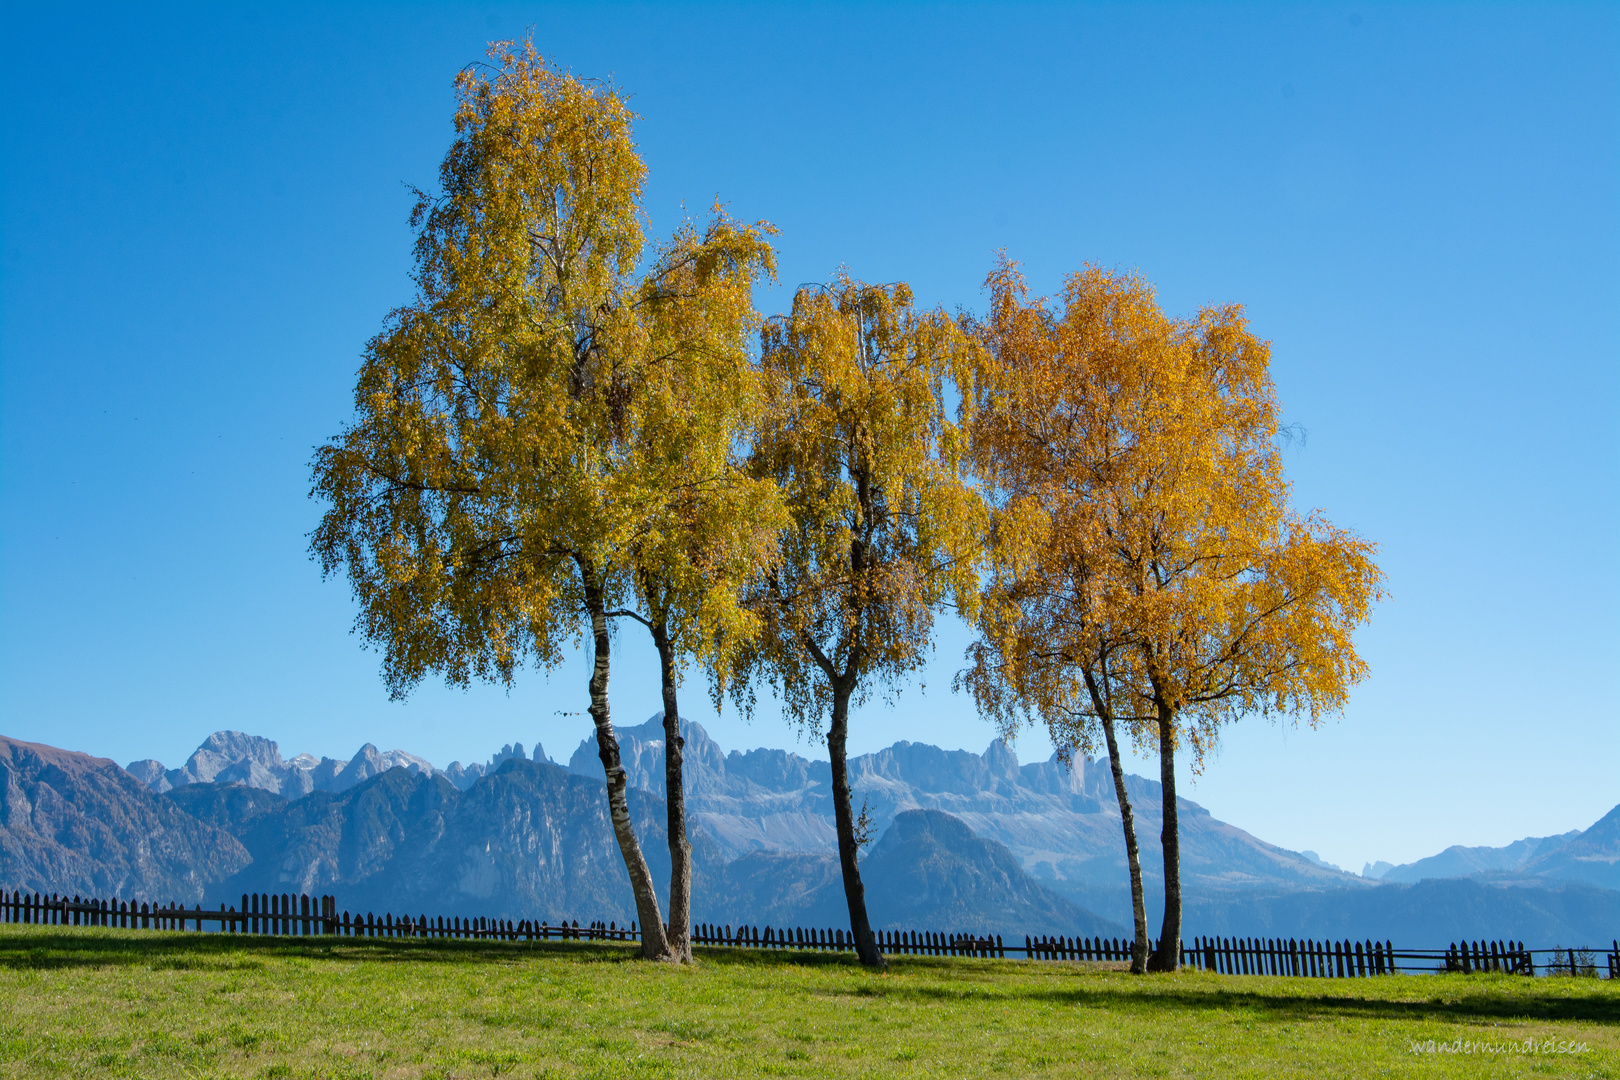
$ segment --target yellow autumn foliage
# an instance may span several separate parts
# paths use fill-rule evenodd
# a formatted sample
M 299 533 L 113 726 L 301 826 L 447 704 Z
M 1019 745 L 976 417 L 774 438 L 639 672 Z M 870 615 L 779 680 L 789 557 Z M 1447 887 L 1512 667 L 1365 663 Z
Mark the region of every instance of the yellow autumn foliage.
M 948 603 L 971 616 L 975 610 L 986 513 L 983 501 L 965 473 L 966 438 L 953 415 L 953 394 L 970 404 L 981 350 L 943 311 L 918 311 L 909 287 L 869 285 L 842 274 L 828 285 L 800 288 L 788 314 L 766 323 L 761 361 L 772 399 L 753 441 L 753 473 L 779 486 L 787 515 L 773 566 L 755 582 L 749 596 L 763 623 L 760 635 L 741 652 L 739 691 L 750 702 L 753 678 L 769 680 L 780 690 L 788 715 L 812 731 L 827 730 L 840 858 L 852 928 L 861 962 L 881 967 L 867 915 L 858 865 L 858 839 L 846 765 L 849 706 L 926 661 L 936 612 Z
M 1165 802 L 1166 942 L 1180 934 L 1173 753 L 1185 745 L 1198 768 L 1225 723 L 1250 715 L 1299 717 L 1313 724 L 1342 707 L 1368 668 L 1354 648 L 1353 632 L 1383 593 L 1373 545 L 1314 513 L 1293 511 L 1279 451 L 1280 413 L 1269 371 L 1269 345 L 1254 336 L 1238 306 L 1204 309 L 1191 319 L 1167 318 L 1141 278 L 1089 268 L 1068 277 L 1058 305 L 1032 298 L 1015 267 L 1004 260 L 988 279 L 992 306 L 979 334 L 991 356 L 973 423 L 973 462 L 994 509 L 989 577 L 969 667 L 958 680 L 1007 731 L 1030 719 L 1047 725 L 1058 745 L 1090 750 L 1100 727 L 1111 743 L 1116 722 L 1159 754 Z
M 460 685 L 474 678 L 509 681 L 525 659 L 550 666 L 582 631 L 589 589 L 608 607 L 632 597 L 638 576 L 656 575 L 706 629 L 687 635 L 692 649 L 719 634 L 745 635 L 752 624 L 720 577 L 736 576 L 764 543 L 755 533 L 776 520 L 771 494 L 736 468 L 736 438 L 763 400 L 747 356 L 760 323 L 751 300 L 752 283 L 775 272 L 769 225 L 742 226 L 717 209 L 706 229 L 684 225 L 638 275 L 645 246 L 640 201 L 645 170 L 631 139 L 631 114 L 616 90 L 556 72 L 531 47 L 492 49 L 493 68 L 468 68 L 457 80 L 456 140 L 440 171 L 441 195 L 420 194 L 414 214 L 418 294 L 368 346 L 355 391 L 355 419 L 337 440 L 317 451 L 314 493 L 330 505 L 311 544 L 328 574 L 346 570 L 361 608 L 358 629 L 382 649 L 388 686 L 398 695 L 432 672 Z
M 525 661 L 554 665 L 565 644 L 588 633 L 595 653 L 589 694 L 614 828 L 635 893 L 645 955 L 668 957 L 656 893 L 631 824 L 607 696 L 611 608 L 640 597 L 677 636 L 675 658 L 698 653 L 726 667 L 718 647 L 751 636 L 758 620 L 737 603 L 741 582 L 774 553 L 773 530 L 781 519 L 773 486 L 744 475 L 737 444 L 764 401 L 750 355 L 761 322 L 752 304 L 752 285 L 775 272 L 771 225 L 737 223 L 717 207 L 704 229 L 688 223 L 654 251 L 647 267 L 641 201 L 645 169 L 631 138 L 633 116 L 613 86 L 582 81 L 549 66 L 528 42 L 491 46 L 491 65 L 468 68 L 457 78 L 456 138 L 441 167 L 439 195 L 420 193 L 413 215 L 417 294 L 368 345 L 355 392 L 355 418 L 336 440 L 316 452 L 314 493 L 329 505 L 311 541 L 325 573 L 346 572 L 360 608 L 356 628 L 382 651 L 385 679 L 397 697 L 431 672 L 459 685 L 476 678 L 510 682 Z
M 1154 741 L 1161 705 L 1177 715 L 1177 736 L 1202 755 L 1223 723 L 1247 715 L 1291 715 L 1313 721 L 1342 708 L 1350 688 L 1367 672 L 1351 637 L 1383 590 L 1372 544 L 1330 524 L 1320 511 L 1302 515 L 1291 509 L 1278 443 L 1281 432 L 1266 343 L 1255 338 L 1237 306 L 1207 309 L 1187 321 L 1165 317 L 1145 281 L 1092 268 L 1068 277 L 1058 309 L 1029 296 L 1014 266 L 1004 262 L 991 277 L 991 311 L 982 329 L 994 362 L 982 387 L 974 431 L 974 463 L 995 506 L 993 554 L 976 669 L 1003 677 L 983 683 L 986 706 L 1006 724 L 1022 706 L 1089 748 L 1085 724 L 1093 710 L 1081 676 L 1084 662 L 1106 663 L 1116 714 Z

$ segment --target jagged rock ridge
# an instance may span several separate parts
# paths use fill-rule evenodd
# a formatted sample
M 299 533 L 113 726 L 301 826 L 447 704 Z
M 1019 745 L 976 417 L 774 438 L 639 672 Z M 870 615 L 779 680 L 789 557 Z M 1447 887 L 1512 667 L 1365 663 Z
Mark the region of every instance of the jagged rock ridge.
M 526 757 L 521 743 L 505 745 L 488 764 L 476 763 L 465 767 L 455 761 L 445 770 L 437 770 L 429 760 L 402 750 L 381 751 L 368 741 L 351 759 L 316 758 L 306 752 L 284 761 L 276 741 L 224 729 L 209 736 L 180 768 L 169 770 L 153 758 L 129 763 L 126 770 L 157 794 L 198 783 L 237 783 L 296 799 L 315 791 L 343 791 L 396 767 L 427 775 L 441 774 L 460 790 L 467 790 L 481 777 L 496 770 L 506 759 Z M 534 761 L 548 761 L 541 745 L 535 745 Z
M 853 799 L 881 831 L 906 810 L 940 810 L 959 818 L 978 836 L 1003 844 L 1035 878 L 1116 922 L 1129 922 L 1128 882 L 1119 812 L 1107 763 L 1083 758 L 1020 764 L 1014 752 L 998 739 L 982 755 L 907 742 L 849 760 Z M 683 721 L 689 818 L 693 831 L 708 834 L 728 861 L 755 852 L 834 853 L 830 766 L 780 749 L 723 753 L 698 723 Z M 1367 887 L 1365 880 L 1267 843 L 1213 817 L 1197 803 L 1181 799 L 1182 882 L 1189 892 L 1211 894 L 1258 889 Z M 632 785 L 663 795 L 663 736 L 661 716 L 642 725 L 619 729 L 620 751 Z M 1144 879 L 1155 889 L 1161 879 L 1159 783 L 1130 775 L 1126 781 L 1136 814 Z M 584 739 L 569 761 L 570 771 L 600 780 L 603 775 L 594 737 Z
M 395 767 L 342 790 L 290 798 L 239 783 L 190 782 L 159 798 L 112 762 L 11 740 L 0 746 L 0 887 L 121 895 L 137 899 L 236 902 L 243 891 L 332 891 L 348 909 L 436 915 L 628 919 L 633 908 L 598 779 L 516 757 L 461 791 L 442 774 Z M 1512 935 L 1540 942 L 1612 922 L 1620 893 L 1552 878 L 1555 874 L 1611 873 L 1620 844 L 1620 810 L 1582 835 L 1525 863 L 1532 889 L 1458 881 L 1437 889 L 1393 885 L 1188 891 L 1188 932 L 1252 933 L 1291 924 L 1316 937 L 1342 924 L 1346 933 L 1427 945 L 1437 926 L 1459 935 Z M 899 810 L 862 864 L 874 918 L 880 926 L 1004 932 L 1110 934 L 1089 895 L 1108 901 L 1124 884 L 1055 878 L 1038 885 L 1004 844 L 969 829 L 963 818 L 932 808 Z M 847 925 L 837 864 L 829 852 L 753 851 L 728 859 L 712 830 L 695 834 L 695 919 L 734 923 Z M 904 745 L 861 760 L 862 785 L 890 800 L 956 799 L 991 822 L 1007 808 L 974 798 L 982 769 L 999 778 L 990 796 L 1013 803 L 1012 820 L 1045 783 L 1080 817 L 1106 803 L 1083 785 L 1090 763 L 1072 771 L 1021 765 L 996 748 L 981 756 Z M 777 751 L 718 756 L 727 774 L 700 768 L 696 777 L 710 803 L 717 820 L 743 818 L 722 836 L 770 834 L 757 820 L 787 809 L 815 815 L 825 766 Z M 633 815 L 656 880 L 668 881 L 662 805 L 655 793 L 631 791 Z M 1204 816 L 1203 857 L 1219 860 L 1221 843 L 1234 843 L 1250 859 L 1258 840 Z M 662 765 L 646 746 L 633 747 L 633 759 L 659 778 Z M 1149 890 L 1149 922 L 1157 924 L 1158 889 Z M 770 798 L 746 800 L 751 784 Z M 707 739 L 694 724 L 688 745 Z

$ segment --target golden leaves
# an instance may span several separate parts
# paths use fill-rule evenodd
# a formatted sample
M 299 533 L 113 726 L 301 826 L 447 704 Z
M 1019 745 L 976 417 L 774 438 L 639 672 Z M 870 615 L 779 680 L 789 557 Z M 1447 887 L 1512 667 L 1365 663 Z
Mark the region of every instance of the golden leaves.
M 982 384 L 973 425 L 973 458 L 995 507 L 990 576 L 979 642 L 961 681 L 1005 728 L 1032 717 L 1049 724 L 1058 740 L 1089 747 L 1090 723 L 1105 709 L 1148 739 L 1167 715 L 1199 754 L 1209 745 L 1221 723 L 1252 712 L 1302 715 L 1311 720 L 1342 707 L 1350 686 L 1366 674 L 1350 636 L 1383 592 L 1373 546 L 1317 517 L 1294 515 L 1276 446 L 1279 413 L 1268 371 L 1269 347 L 1253 336 L 1239 307 L 1207 309 L 1190 321 L 1166 318 L 1142 279 L 1089 268 L 1068 278 L 1057 308 L 1030 298 L 1014 266 L 1004 260 L 987 280 L 992 302 L 980 335 L 994 361 Z
M 1252 334 L 1240 307 L 1209 308 L 1186 320 L 1166 318 L 1142 279 L 1089 268 L 1070 276 L 1056 302 L 1032 298 L 1011 262 L 992 270 L 986 319 L 970 326 L 917 306 L 907 285 L 871 286 L 846 275 L 796 292 L 790 313 L 764 323 L 752 305 L 753 284 L 775 274 L 774 229 L 714 211 L 703 226 L 688 222 L 644 258 L 643 166 L 632 140 L 633 115 L 614 87 L 557 72 L 527 43 L 492 47 L 491 62 L 457 78 L 456 137 L 441 166 L 439 194 L 418 194 L 415 295 L 368 344 L 355 389 L 355 420 L 314 458 L 315 494 L 329 504 L 311 544 L 326 573 L 346 570 L 361 609 L 356 625 L 383 649 L 389 686 L 399 694 L 427 673 L 507 680 L 524 661 L 554 662 L 588 592 L 615 606 L 631 598 L 720 676 L 770 674 L 810 724 L 831 693 L 892 678 L 924 662 L 937 609 L 952 604 L 981 628 L 963 683 L 1004 727 L 1036 716 L 1081 742 L 1100 707 L 1129 724 L 1172 715 L 1200 749 L 1221 723 L 1249 711 L 1317 716 L 1339 708 L 1365 670 L 1350 636 L 1382 593 L 1370 543 L 1289 509 L 1267 345 Z
M 769 224 L 742 225 L 717 209 L 706 230 L 684 225 L 638 276 L 644 249 L 641 195 L 646 171 L 631 138 L 632 113 L 612 85 L 580 81 L 549 66 L 527 42 L 492 46 L 489 66 L 469 68 L 457 78 L 456 138 L 441 166 L 439 194 L 420 193 L 414 213 L 417 297 L 369 344 L 355 390 L 356 419 L 314 460 L 315 493 L 329 504 L 311 545 L 327 574 L 346 569 L 361 609 L 356 625 L 385 652 L 384 673 L 397 695 L 431 671 L 460 684 L 474 677 L 508 680 L 524 660 L 552 663 L 565 639 L 576 635 L 586 595 L 613 605 L 633 594 L 694 626 L 681 645 L 698 653 L 750 626 L 735 602 L 736 580 L 769 546 L 755 534 L 775 527 L 774 492 L 741 475 L 735 447 L 764 400 L 748 355 L 761 321 L 750 299 L 754 282 L 775 272 Z
M 870 675 L 885 680 L 916 667 L 926 658 L 936 608 L 953 601 L 969 614 L 975 609 L 985 513 L 982 500 L 962 471 L 962 440 L 948 410 L 947 393 L 971 394 L 979 357 L 977 345 L 942 311 L 918 311 L 907 285 L 871 286 L 842 274 L 827 286 L 801 287 L 788 314 L 765 325 L 762 364 L 773 397 L 754 440 L 752 464 L 755 475 L 780 486 L 789 521 L 779 543 L 779 561 L 751 598 L 766 623 L 758 645 L 746 654 L 745 671 L 771 676 L 783 690 L 790 711 L 814 728 L 834 692 L 864 694 Z

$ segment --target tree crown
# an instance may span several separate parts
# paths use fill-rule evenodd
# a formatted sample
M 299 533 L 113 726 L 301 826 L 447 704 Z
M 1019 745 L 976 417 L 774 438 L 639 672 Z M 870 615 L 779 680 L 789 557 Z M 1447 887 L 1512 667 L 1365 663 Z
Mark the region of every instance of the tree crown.
M 617 90 L 557 72 L 527 44 L 491 46 L 492 65 L 465 70 L 457 79 L 456 138 L 441 167 L 439 196 L 420 193 L 414 213 L 417 296 L 367 346 L 355 393 L 355 419 L 314 460 L 315 494 L 330 505 L 311 541 L 326 573 L 346 569 L 361 609 L 356 627 L 383 650 L 385 678 L 398 696 L 432 670 L 459 684 L 475 677 L 508 681 L 525 658 L 553 664 L 564 641 L 577 636 L 587 591 L 608 605 L 629 594 L 636 576 L 632 548 L 651 552 L 671 526 L 670 503 L 734 473 L 734 432 L 760 400 L 755 378 L 739 357 L 759 324 L 750 300 L 752 282 L 775 271 L 769 225 L 740 225 L 718 210 L 706 230 L 684 225 L 638 277 L 644 246 L 640 201 L 645 170 L 631 139 L 631 114 Z
M 780 486 L 788 517 L 773 570 L 757 584 L 751 599 L 763 618 L 763 634 L 746 656 L 745 670 L 767 672 L 781 688 L 790 712 L 814 728 L 838 683 L 859 695 L 869 675 L 886 681 L 919 666 L 926 657 L 936 607 L 950 601 L 969 613 L 975 607 L 984 504 L 964 474 L 966 444 L 960 426 L 951 416 L 947 395 L 958 391 L 970 403 L 979 356 L 975 343 L 942 311 L 918 311 L 907 285 L 873 286 L 841 274 L 828 285 L 801 287 L 789 313 L 766 323 L 762 363 L 773 399 L 754 441 L 752 470 Z
M 1015 266 L 1004 261 L 990 277 L 991 311 L 979 332 L 993 361 L 981 389 L 973 430 L 974 460 L 995 508 L 990 581 L 969 668 L 959 679 L 1005 728 L 1037 716 L 1073 744 L 1090 748 L 1090 725 L 1103 707 L 1141 738 L 1156 738 L 1165 714 L 1200 755 L 1223 723 L 1249 713 L 1302 715 L 1311 722 L 1342 707 L 1350 688 L 1367 671 L 1350 637 L 1383 591 L 1371 544 L 1330 525 L 1321 513 L 1293 513 L 1278 446 L 1280 412 L 1269 373 L 1269 346 L 1252 335 L 1239 307 L 1210 308 L 1187 320 L 1168 319 L 1141 278 L 1089 268 L 1068 278 L 1058 307 L 1032 299 Z

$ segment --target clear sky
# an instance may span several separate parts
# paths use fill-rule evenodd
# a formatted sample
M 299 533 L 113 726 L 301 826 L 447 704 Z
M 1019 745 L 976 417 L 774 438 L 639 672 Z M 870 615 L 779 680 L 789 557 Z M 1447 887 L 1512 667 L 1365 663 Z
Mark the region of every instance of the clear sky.
M 779 224 L 783 288 L 762 297 L 769 312 L 843 263 L 866 280 L 909 280 L 925 302 L 974 308 L 996 249 L 1005 248 L 1044 292 L 1087 261 L 1141 271 L 1173 314 L 1238 301 L 1269 340 L 1286 416 L 1309 434 L 1286 453 L 1298 501 L 1379 542 L 1392 596 L 1358 640 L 1373 670 L 1343 717 L 1316 731 L 1240 723 L 1187 794 L 1227 821 L 1348 866 L 1585 827 L 1619 801 L 1616 686 L 1620 537 L 1620 8 L 1613 5 L 999 5 L 992 6 L 252 5 L 176 8 L 5 4 L 0 38 L 0 733 L 126 760 L 154 756 L 175 767 L 213 729 L 231 727 L 278 739 L 284 751 L 348 756 L 364 742 L 469 762 L 516 738 L 565 759 L 586 732 L 584 666 L 523 674 L 513 691 L 425 686 L 405 705 L 387 701 L 374 655 L 349 633 L 353 611 L 344 582 L 322 582 L 305 549 L 319 507 L 307 498 L 310 451 L 344 424 L 361 345 L 409 294 L 408 184 L 430 186 L 451 136 L 451 78 L 492 40 L 533 31 L 541 51 L 582 76 L 610 77 L 633 96 L 655 234 L 719 197 L 739 216 Z M 909 739 L 981 751 L 994 734 L 949 687 L 967 632 L 947 623 L 927 676 L 854 717 L 853 750 Z M 638 723 L 658 707 L 651 650 L 627 629 L 612 683 L 617 720 Z M 715 719 L 698 685 L 685 702 L 728 749 L 767 745 L 820 753 L 768 710 L 747 727 L 730 711 Z M 1015 747 L 1026 761 L 1051 750 L 1029 733 Z

